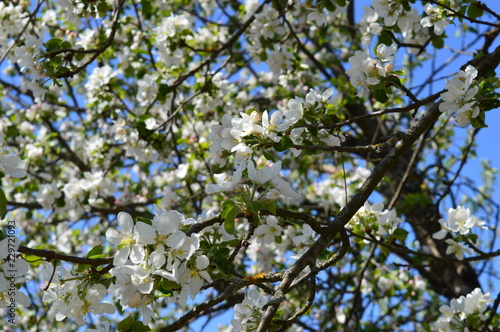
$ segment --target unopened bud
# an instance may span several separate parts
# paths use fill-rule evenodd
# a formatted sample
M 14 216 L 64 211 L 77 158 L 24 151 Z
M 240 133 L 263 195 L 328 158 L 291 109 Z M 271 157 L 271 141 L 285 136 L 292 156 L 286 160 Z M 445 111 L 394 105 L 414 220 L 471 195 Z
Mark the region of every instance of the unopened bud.
M 252 120 L 253 123 L 256 124 L 260 122 L 261 120 L 261 116 L 259 112 L 255 111 L 253 111 L 250 116 Z
M 136 291 L 130 295 L 129 299 L 128 306 L 132 308 L 135 308 L 141 305 L 142 303 L 142 295 L 140 292 Z
M 391 63 L 389 63 L 385 65 L 385 69 L 384 67 L 386 73 L 391 73 L 394 69 L 394 65 Z
M 234 188 L 234 192 L 239 193 L 244 191 L 248 189 L 248 186 L 247 186 L 243 184 L 237 184 Z

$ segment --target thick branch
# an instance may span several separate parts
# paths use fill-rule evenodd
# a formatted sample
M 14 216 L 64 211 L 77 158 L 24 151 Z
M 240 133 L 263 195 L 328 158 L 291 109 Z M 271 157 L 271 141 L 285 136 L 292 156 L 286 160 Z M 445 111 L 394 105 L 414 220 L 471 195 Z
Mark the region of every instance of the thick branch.
M 322 234 L 319 238 L 301 258 L 285 272 L 285 276 L 276 291 L 273 300 L 281 299 L 288 292 L 289 288 L 293 281 L 303 269 L 307 266 L 307 262 L 313 259 L 317 259 L 318 255 L 327 247 L 335 236 L 344 230 L 345 226 L 363 205 L 378 185 L 385 175 L 391 169 L 396 165 L 401 156 L 411 149 L 413 145 L 424 132 L 435 123 L 441 114 L 439 107 L 440 102 L 432 105 L 428 110 L 406 133 L 405 137 L 400 141 L 396 145 L 382 160 L 376 167 L 357 193 L 340 212 L 332 223 L 328 227 L 328 231 Z M 478 79 L 497 67 L 500 62 L 500 46 L 494 52 L 487 56 L 471 61 L 478 70 Z M 268 330 L 269 326 L 279 307 L 280 302 L 275 302 L 266 308 L 267 309 L 257 330 L 259 332 L 264 332 Z

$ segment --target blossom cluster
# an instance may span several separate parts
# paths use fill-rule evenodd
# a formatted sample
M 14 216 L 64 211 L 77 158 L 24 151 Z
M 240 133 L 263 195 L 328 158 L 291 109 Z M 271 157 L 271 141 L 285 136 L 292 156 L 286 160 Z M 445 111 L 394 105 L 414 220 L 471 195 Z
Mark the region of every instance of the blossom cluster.
M 458 125 L 464 127 L 470 123 L 471 118 L 476 118 L 479 114 L 479 108 L 475 97 L 480 88 L 475 80 L 478 73 L 477 69 L 469 65 L 464 69 L 457 72 L 452 79 L 447 80 L 445 89 L 448 90 L 441 94 L 441 97 L 443 101 L 439 106 L 439 110 L 450 115 L 454 114 Z
M 364 93 L 369 89 L 378 84 L 393 72 L 393 65 L 391 62 L 394 58 L 394 54 L 397 49 L 396 43 L 389 46 L 381 44 L 377 47 L 376 52 L 377 58 L 373 58 L 365 51 L 356 51 L 354 55 L 348 60 L 352 67 L 345 71 L 350 76 L 350 80 L 352 85 L 357 88 L 359 87 L 363 88 L 359 93 Z
M 66 318 L 73 319 L 78 325 L 82 326 L 86 324 L 86 317 L 90 314 L 113 314 L 115 311 L 115 305 L 107 302 L 102 302 L 108 293 L 106 286 L 100 283 L 93 283 L 85 276 L 73 273 L 60 266 L 56 268 L 57 279 L 52 278 L 53 268 L 51 265 L 47 265 L 43 272 L 45 279 L 50 282 L 49 287 L 44 293 L 43 300 L 52 303 L 51 310 L 56 312 L 54 313 L 56 321 L 61 321 Z
M 256 329 L 262 317 L 263 313 L 262 309 L 265 304 L 269 301 L 268 297 L 264 295 L 260 295 L 258 290 L 255 288 L 251 288 L 246 294 L 244 300 L 240 303 L 235 305 L 234 309 L 235 313 L 234 316 L 236 317 L 230 322 L 236 330 L 243 331 L 252 331 Z
M 458 235 L 460 239 L 471 233 L 472 228 L 477 227 L 483 229 L 487 229 L 484 221 L 477 218 L 476 216 L 472 215 L 469 209 L 458 205 L 457 209 L 451 208 L 448 211 L 448 219 L 442 218 L 438 220 L 441 225 L 441 230 L 432 235 L 434 239 L 444 239 L 447 234 L 451 233 L 454 235 Z M 464 257 L 464 253 L 472 254 L 471 250 L 463 244 L 452 239 L 446 239 L 446 243 L 448 243 L 447 254 L 454 254 L 457 259 L 462 260 Z
M 203 232 L 189 236 L 181 229 L 207 218 L 213 217 L 213 213 L 208 213 L 198 219 L 186 218 L 177 211 L 166 211 L 156 206 L 156 215 L 150 224 L 142 221 L 135 222 L 127 212 L 118 213 L 118 229 L 109 229 L 106 233 L 107 240 L 117 248 L 113 261 L 113 268 L 108 272 L 115 280 L 107 287 L 85 275 L 69 271 L 60 266 L 56 268 L 58 279 L 52 279 L 52 267 L 48 266 L 43 272 L 46 280 L 51 283 L 44 296 L 44 300 L 53 302 L 54 315 L 59 322 L 67 317 L 75 320 L 80 325 L 85 325 L 85 318 L 88 313 L 96 314 L 113 313 L 115 309 L 113 304 L 102 302 L 108 293 L 118 300 L 122 308 L 139 310 L 146 325 L 150 324 L 154 318 L 153 305 L 158 299 L 155 293 L 159 288 L 170 295 L 167 301 L 185 305 L 189 296 L 192 300 L 198 295 L 204 283 L 213 281 L 208 268 L 211 262 L 209 257 L 203 253 L 200 247 L 200 237 L 205 236 L 214 241 L 231 241 L 235 238 L 216 225 L 205 228 Z
M 153 30 L 156 35 L 155 46 L 158 51 L 158 58 L 162 64 L 164 64 L 166 69 L 169 68 L 173 68 L 180 65 L 185 55 L 181 48 L 173 47 L 181 35 L 182 31 L 187 31 L 193 27 L 189 16 L 185 14 L 181 15 L 173 15 L 163 18 L 161 24 Z M 138 36 L 140 39 L 142 36 Z
M 44 210 L 54 209 L 68 211 L 70 220 L 75 220 L 83 210 L 83 202 L 88 199 L 89 204 L 95 204 L 99 197 L 111 197 L 115 189 L 115 185 L 108 179 L 104 175 L 103 171 L 95 172 L 84 172 L 84 178 L 80 179 L 74 178 L 63 184 L 60 182 L 47 183 L 40 186 L 37 197 L 37 202 L 41 204 Z M 55 203 L 60 197 L 64 197 L 64 207 L 58 207 Z
M 145 324 L 149 324 L 153 316 L 153 311 L 149 305 L 155 301 L 154 292 L 160 283 L 170 291 L 180 288 L 173 300 L 185 306 L 188 296 L 194 299 L 201 289 L 203 282 L 211 282 L 212 280 L 207 270 L 209 263 L 209 258 L 198 250 L 200 246 L 200 234 L 195 234 L 188 236 L 182 231 L 180 227 L 197 222 L 192 218 L 185 219 L 183 215 L 176 211 L 164 211 L 157 206 L 156 210 L 157 214 L 153 219 L 151 225 L 141 221 L 134 223 L 132 218 L 128 213 L 120 212 L 118 218 L 119 230 L 111 229 L 107 231 L 106 236 L 109 242 L 118 248 L 113 261 L 114 266 L 109 272 L 116 277 L 116 282 L 112 284 L 109 290 L 120 302 L 124 308 L 134 308 L 140 310 Z M 167 281 L 171 281 L 170 286 L 166 286 Z
M 371 233 L 378 239 L 384 236 L 389 236 L 393 235 L 398 226 L 403 220 L 398 217 L 395 209 L 387 210 L 381 202 L 372 205 L 366 201 L 364 206 L 360 208 L 355 215 L 347 225 L 350 229 L 359 228 L 364 233 Z
M 295 199 L 301 198 L 280 175 L 281 162 L 276 162 L 268 167 L 257 169 L 255 164 L 258 153 L 264 151 L 274 144 L 287 139 L 293 144 L 300 144 L 306 134 L 304 128 L 296 128 L 292 126 L 302 119 L 304 110 L 314 111 L 330 103 L 337 103 L 340 96 L 332 97 L 333 89 L 329 88 L 321 94 L 311 89 L 305 99 L 295 98 L 288 101 L 288 107 L 282 110 L 276 110 L 271 113 L 266 110 L 261 114 L 253 109 L 245 113 L 241 111 L 240 116 L 224 115 L 221 124 L 212 126 L 209 136 L 211 143 L 210 150 L 213 156 L 212 162 L 222 167 L 226 165 L 229 156 L 234 155 L 234 161 L 236 169 L 232 176 L 226 173 L 215 174 L 216 184 L 208 184 L 205 191 L 209 194 L 224 191 L 233 191 L 240 182 L 246 169 L 249 179 L 255 183 L 262 184 L 270 183 L 276 191 L 270 191 L 267 198 L 277 198 L 276 193 Z M 322 129 L 317 132 L 317 138 L 322 144 L 330 146 L 338 146 L 341 142 L 342 135 L 333 135 Z M 291 144 L 290 148 L 294 154 L 298 154 L 297 150 L 293 149 Z
M 478 330 L 482 330 L 482 324 L 488 317 L 484 314 L 487 309 L 489 304 L 494 300 L 490 297 L 490 293 L 483 294 L 480 288 L 476 288 L 469 294 L 465 296 L 461 296 L 457 299 L 452 299 L 449 305 L 444 305 L 440 307 L 441 316 L 436 320 L 435 326 L 439 332 L 450 332 L 467 331 L 474 326 Z M 474 320 L 473 317 L 479 318 L 481 321 Z
M 404 2 L 393 0 L 376 0 L 369 6 L 364 7 L 365 12 L 360 23 L 360 30 L 362 34 L 362 43 L 366 46 L 371 44 L 373 36 L 379 36 L 386 29 L 393 27 L 397 27 L 403 42 L 409 45 L 424 45 L 430 36 L 430 32 L 429 28 L 433 28 L 433 32 L 439 36 L 443 34 L 444 30 L 449 24 L 451 20 L 447 15 L 449 11 L 433 4 L 426 4 L 424 7 L 424 13 L 420 14 L 416 8 L 411 7 L 410 2 Z M 409 53 L 417 53 L 421 50 L 417 47 L 408 47 Z

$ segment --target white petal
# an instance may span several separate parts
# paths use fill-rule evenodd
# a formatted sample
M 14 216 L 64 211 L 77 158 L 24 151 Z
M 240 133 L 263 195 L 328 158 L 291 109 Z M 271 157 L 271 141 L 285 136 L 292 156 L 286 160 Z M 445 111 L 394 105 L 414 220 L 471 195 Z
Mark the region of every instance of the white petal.
M 130 249 L 129 245 L 118 250 L 114 257 L 113 264 L 114 265 L 116 266 L 123 265 L 127 262 L 129 254 L 130 254 Z
M 110 243 L 114 244 L 115 245 L 119 245 L 123 236 L 121 232 L 120 232 L 115 229 L 108 229 L 106 232 L 106 237 Z
M 120 212 L 118 215 L 118 224 L 122 232 L 127 233 L 131 233 L 134 226 L 134 223 L 132 218 L 130 214 L 126 212 Z
M 26 174 L 25 170 L 26 166 L 25 162 L 18 157 L 12 154 L 8 154 L 10 155 L 4 155 L 0 156 L 0 164 L 4 169 L 6 173 L 14 177 L 19 178 L 24 177 Z
M 130 256 L 131 261 L 135 264 L 138 264 L 144 261 L 145 257 L 145 250 L 143 246 L 141 245 L 133 245 L 131 249 Z
M 155 243 L 156 233 L 154 229 L 149 225 L 143 222 L 137 222 L 136 226 L 135 228 L 138 242 L 142 244 L 153 244 Z

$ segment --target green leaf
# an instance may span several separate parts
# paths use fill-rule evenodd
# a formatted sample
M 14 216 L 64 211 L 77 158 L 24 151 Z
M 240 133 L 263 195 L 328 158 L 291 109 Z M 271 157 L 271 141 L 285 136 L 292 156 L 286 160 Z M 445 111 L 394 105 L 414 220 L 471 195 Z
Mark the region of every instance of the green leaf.
M 273 200 L 268 200 L 264 202 L 264 207 L 268 210 L 274 215 L 276 214 L 276 202 Z
M 483 8 L 478 4 L 474 2 L 472 2 L 469 6 L 467 10 L 467 16 L 471 18 L 472 19 L 476 19 L 482 16 L 483 16 L 484 12 Z
M 63 49 L 72 49 L 73 46 L 71 42 L 67 41 L 63 41 L 60 46 L 62 50 Z
M 237 206 L 235 206 L 229 210 L 225 217 L 224 226 L 225 229 L 228 233 L 233 235 L 236 234 L 235 227 L 235 220 L 237 216 L 241 211 L 241 209 Z
M 0 188 L 0 219 L 4 219 L 6 215 L 7 211 L 7 200 L 4 192 L 2 188 Z
M 375 99 L 376 100 L 381 103 L 385 103 L 388 101 L 388 97 L 385 90 L 383 89 L 378 89 L 373 91 L 373 95 Z
M 225 259 L 229 256 L 231 252 L 230 249 L 226 248 L 227 247 L 224 247 L 217 249 L 214 254 L 214 256 L 216 260 L 221 259 Z M 238 242 L 239 244 L 239 240 L 237 240 Z
M 160 103 L 164 103 L 166 100 L 166 98 L 170 90 L 170 87 L 166 84 L 159 84 L 158 94 L 157 95 L 157 99 Z
M 406 238 L 409 232 L 401 228 L 396 228 L 393 233 L 394 238 L 395 238 L 403 243 Z
M 141 0 L 141 6 L 142 12 L 145 17 L 150 18 L 152 13 L 154 12 L 150 1 Z
M 325 7 L 328 11 L 333 12 L 336 10 L 336 6 L 335 5 L 332 1 L 333 0 L 324 0 L 324 5 Z
M 277 154 L 272 153 L 268 150 L 264 150 L 263 153 L 264 157 L 268 160 L 273 162 L 277 162 L 276 155 Z
M 392 45 L 393 42 L 392 39 L 391 35 L 386 31 L 383 31 L 379 36 L 378 40 L 378 44 L 384 44 L 388 46 Z
M 379 246 L 380 249 L 383 255 L 387 257 L 390 255 L 390 252 L 388 248 L 384 246 Z
M 391 75 L 387 77 L 387 81 L 397 88 L 401 88 L 402 86 L 402 85 L 401 81 L 399 77 L 394 75 Z
M 46 52 L 53 52 L 61 49 L 61 44 L 63 41 L 59 38 L 52 38 L 45 43 L 45 46 Z
M 162 289 L 160 291 L 164 294 L 171 294 L 171 290 L 174 289 L 179 288 L 180 286 L 179 284 L 173 281 L 166 279 L 162 279 L 161 286 Z
M 221 217 L 224 218 L 226 217 L 228 213 L 235 205 L 236 204 L 234 200 L 230 199 L 228 199 L 222 203 Z
M 262 203 L 257 201 L 253 201 L 252 203 L 251 201 L 251 207 L 252 211 L 253 211 L 256 213 L 263 209 L 263 205 Z
M 231 274 L 231 270 L 230 270 L 228 265 L 228 261 L 227 257 L 225 258 L 216 259 L 215 264 L 220 271 L 227 275 Z
M 442 49 L 444 46 L 444 39 L 442 38 L 435 38 L 437 37 L 431 39 L 433 40 L 431 41 L 434 48 L 438 49 Z
M 471 234 L 473 233 L 467 235 L 467 236 L 470 241 L 474 244 L 477 243 L 478 237 L 478 235 L 476 234 Z
M 232 240 L 220 242 L 220 245 L 224 245 L 230 247 L 235 247 L 239 244 L 239 240 L 238 239 L 234 239 Z M 226 249 L 228 248 L 223 248 Z
M 112 276 L 114 277 L 106 278 L 102 278 L 98 281 L 107 288 L 109 288 L 111 284 L 116 282 L 116 277 Z
M 77 272 L 82 273 L 92 267 L 90 266 L 92 265 L 82 264 L 77 264 L 75 270 Z
M 97 255 L 98 255 L 102 254 L 103 250 L 103 248 L 102 244 L 101 244 L 94 247 L 88 252 L 87 257 L 87 258 L 91 258 Z
M 123 320 L 117 324 L 118 331 L 121 332 L 143 332 L 150 331 L 149 327 L 143 324 L 143 322 L 134 320 L 132 317 L 128 317 Z
M 481 110 L 476 118 L 472 118 L 470 119 L 471 125 L 475 128 L 483 128 L 488 127 L 485 121 L 485 112 L 482 110 Z
M 401 2 L 404 9 L 404 11 L 409 12 L 413 9 L 412 8 L 411 5 L 409 1 L 403 1 Z
M 82 53 L 76 53 L 75 56 L 75 60 L 80 61 L 82 61 L 84 59 L 86 54 Z
M 122 332 L 129 331 L 130 328 L 134 321 L 135 320 L 131 317 L 128 317 L 124 319 L 117 324 L 118 331 Z
M 345 7 L 347 3 L 346 0 L 336 0 L 337 5 L 341 7 Z
M 281 142 L 275 143 L 273 144 L 273 148 L 278 151 L 281 152 L 286 150 L 294 146 L 294 144 L 292 140 L 287 136 L 283 136 L 280 141 Z

